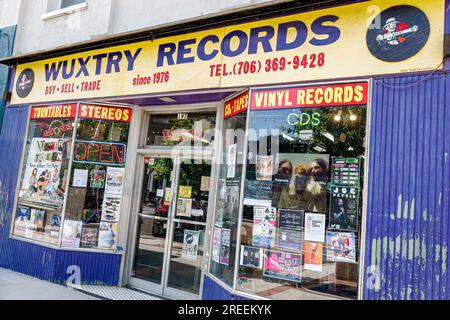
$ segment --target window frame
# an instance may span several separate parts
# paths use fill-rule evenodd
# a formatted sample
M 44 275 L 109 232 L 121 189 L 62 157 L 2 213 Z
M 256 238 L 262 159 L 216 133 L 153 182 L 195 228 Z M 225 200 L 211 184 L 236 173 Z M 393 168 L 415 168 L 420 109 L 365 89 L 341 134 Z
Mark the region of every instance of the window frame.
M 364 167 L 361 171 L 364 175 L 362 195 L 361 214 L 361 230 L 359 238 L 359 252 L 357 296 L 356 300 L 360 300 L 363 298 L 365 271 L 364 269 L 366 245 L 366 230 L 368 201 L 368 186 L 370 158 L 370 142 L 371 116 L 372 102 L 371 95 L 373 91 L 373 78 L 358 78 L 351 80 L 343 80 L 311 82 L 304 82 L 288 85 L 280 85 L 273 84 L 265 86 L 251 87 L 249 90 L 249 97 L 247 115 L 247 122 L 245 136 L 244 156 L 246 160 L 248 156 L 248 129 L 251 113 L 251 101 L 252 91 L 259 90 L 269 90 L 282 87 L 286 88 L 302 86 L 310 86 L 327 85 L 342 84 L 360 82 L 368 82 L 368 98 L 366 106 L 365 147 L 365 152 L 364 156 L 365 160 Z M 237 284 L 239 273 L 239 265 L 241 240 L 242 236 L 241 232 L 244 204 L 243 206 L 244 190 L 241 190 L 241 196 L 238 221 L 237 238 L 235 260 L 235 268 L 234 273 L 233 286 L 231 287 L 211 273 L 211 268 L 212 236 L 210 242 L 208 269 L 205 274 L 211 279 L 228 291 L 233 295 L 259 300 L 271 300 L 273 299 L 258 296 L 253 294 L 237 290 Z M 243 169 L 241 186 L 244 186 L 247 169 L 245 164 Z M 222 159 L 223 146 L 221 144 L 216 155 Z M 223 124 L 225 119 L 221 116 L 220 123 L 220 127 L 223 128 Z M 231 100 L 240 94 L 231 95 L 227 100 Z M 336 296 L 338 300 L 345 300 L 345 298 Z M 214 204 L 216 210 L 217 201 Z M 214 231 L 211 228 L 210 233 Z
M 116 243 L 114 250 L 94 248 L 72 247 L 62 247 L 62 240 L 66 207 L 70 183 L 72 177 L 72 173 L 74 154 L 73 155 L 78 128 L 75 124 L 73 131 L 71 151 L 68 168 L 69 175 L 66 184 L 66 188 L 64 196 L 64 201 L 61 213 L 61 223 L 59 231 L 58 241 L 56 245 L 49 243 L 23 237 L 14 234 L 15 222 L 17 212 L 19 205 L 19 196 L 23 171 L 25 164 L 24 162 L 27 145 L 28 136 L 30 128 L 30 117 L 32 108 L 37 107 L 76 104 L 76 114 L 73 120 L 76 125 L 79 121 L 79 108 L 82 102 L 78 101 L 67 101 L 56 104 L 29 104 L 28 106 L 26 130 L 23 139 L 22 153 L 16 183 L 16 188 L 14 198 L 13 210 L 11 214 L 11 220 L 9 234 L 9 238 L 15 240 L 29 243 L 57 250 L 86 252 L 110 254 L 122 254 L 123 250 L 119 248 L 121 241 L 120 227 L 123 222 L 124 225 L 127 218 L 127 210 L 121 209 L 117 228 Z M 115 104 L 99 102 L 91 102 L 87 101 L 86 104 L 104 106 L 133 109 L 130 124 L 134 117 L 135 106 L 126 104 Z M 127 173 L 128 154 L 124 168 L 126 177 Z M 129 134 L 127 144 L 131 143 Z M 122 201 L 124 198 L 125 193 L 122 193 Z
M 59 0 L 59 10 L 67 9 L 67 8 L 79 6 L 84 4 L 85 2 L 86 4 L 86 0 L 80 0 L 79 2 L 65 6 L 63 8 L 63 4 L 64 0 Z
M 251 92 L 251 88 L 245 88 L 227 97 L 223 100 L 217 113 L 218 117 L 216 123 L 216 132 L 220 133 L 222 136 L 216 144 L 215 160 L 217 168 L 216 177 L 215 175 L 216 180 L 214 193 L 213 212 L 216 212 L 218 204 L 217 201 L 219 197 L 219 178 L 222 162 L 223 158 L 225 134 L 224 130 L 225 116 L 225 104 L 240 96 L 246 94 L 250 97 Z M 206 270 L 205 275 L 213 279 L 223 287 L 228 288 L 234 292 L 237 279 L 236 276 L 236 264 L 240 261 L 238 256 L 235 252 L 235 261 L 230 260 L 230 264 L 233 264 L 233 271 L 232 286 L 220 279 L 215 275 L 211 273 L 212 265 L 213 262 L 212 257 L 213 247 L 214 229 L 216 221 L 216 215 L 214 215 L 209 226 L 208 225 L 209 230 L 210 242 L 208 246 L 208 256 L 209 260 L 206 264 Z M 245 175 L 246 169 L 244 164 L 242 164 L 242 175 L 239 187 L 239 210 L 237 220 L 238 218 L 236 229 L 236 250 L 239 250 L 238 243 L 240 243 L 240 238 L 241 234 L 240 230 L 241 222 L 241 218 L 243 211 L 243 205 L 241 208 L 240 204 L 243 200 L 244 195 L 244 191 L 241 187 L 245 180 Z M 248 143 L 247 130 L 249 122 L 249 111 L 247 107 L 247 110 L 240 111 L 237 115 L 246 111 L 244 144 L 243 148 L 244 156 L 246 153 Z M 253 299 L 255 297 L 248 296 Z
M 69 15 L 76 12 L 86 10 L 88 7 L 88 0 L 84 0 L 84 1 L 77 4 L 71 5 L 63 8 L 61 7 L 62 3 L 62 0 L 47 0 L 47 5 L 45 13 L 41 14 L 41 19 L 45 21 L 48 20 L 66 15 Z M 54 2 L 54 8 L 49 8 L 52 1 Z

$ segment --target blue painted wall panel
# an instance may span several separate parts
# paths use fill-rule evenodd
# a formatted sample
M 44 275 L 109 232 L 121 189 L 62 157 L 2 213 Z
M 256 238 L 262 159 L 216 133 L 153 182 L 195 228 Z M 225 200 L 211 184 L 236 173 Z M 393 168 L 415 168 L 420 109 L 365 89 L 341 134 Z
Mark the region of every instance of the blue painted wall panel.
M 204 300 L 250 300 L 236 294 L 230 292 L 212 279 L 206 275 L 205 274 L 204 279 L 203 295 L 202 298 Z
M 231 293 L 225 289 L 213 280 L 206 275 L 204 276 L 203 293 L 203 300 L 231 300 Z
M 450 79 L 447 74 L 440 73 L 429 76 L 418 76 L 378 79 L 374 80 L 372 105 L 368 200 L 363 295 L 364 299 L 450 299 L 448 288 L 449 282 L 447 271 L 449 264 L 447 252 L 449 217 L 450 167 L 450 116 L 446 105 L 449 101 Z
M 114 254 L 59 250 L 21 241 L 9 239 L 9 232 L 12 221 L 12 213 L 17 180 L 27 122 L 28 106 L 21 106 L 6 109 L 4 125 L 0 135 L 0 267 L 9 269 L 23 273 L 45 280 L 61 283 L 65 283 L 68 277 L 67 270 L 69 266 L 79 266 L 81 273 L 82 283 L 106 285 L 117 285 L 119 279 L 121 256 Z

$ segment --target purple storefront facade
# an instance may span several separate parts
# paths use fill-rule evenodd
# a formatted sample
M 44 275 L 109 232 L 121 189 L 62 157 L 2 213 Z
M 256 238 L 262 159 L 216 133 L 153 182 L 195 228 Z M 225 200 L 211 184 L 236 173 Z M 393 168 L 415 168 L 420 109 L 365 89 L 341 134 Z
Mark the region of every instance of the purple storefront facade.
M 366 136 L 366 168 L 362 224 L 360 237 L 358 299 L 370 300 L 450 300 L 450 257 L 447 251 L 450 238 L 450 113 L 450 54 L 448 39 L 450 35 L 450 0 L 445 0 L 445 16 L 442 63 L 436 70 L 386 74 L 304 81 L 300 79 L 287 85 L 312 86 L 317 83 L 354 82 L 368 81 L 369 85 Z M 74 250 L 22 240 L 11 236 L 14 221 L 18 183 L 31 105 L 51 104 L 43 101 L 35 103 L 9 104 L 5 111 L 0 140 L 0 267 L 16 271 L 45 280 L 64 284 L 72 274 L 71 265 L 81 267 L 81 284 L 116 286 L 126 285 L 130 271 L 127 266 L 130 259 L 128 245 L 134 243 L 127 240 L 113 252 Z M 247 89 L 258 90 L 261 85 L 244 85 L 237 87 L 226 87 L 219 90 L 207 89 L 177 92 L 176 87 L 167 97 L 175 98 L 176 102 L 166 102 L 166 106 L 204 104 L 222 101 Z M 238 270 L 234 275 L 234 281 L 232 285 L 220 280 L 211 270 L 206 270 L 202 276 L 199 298 L 206 300 L 224 300 L 257 299 L 258 295 L 246 294 L 236 288 Z M 80 98 L 75 101 L 105 101 L 109 104 L 120 103 L 139 107 L 164 106 L 159 97 L 132 94 L 128 96 L 95 98 Z M 20 63 L 11 63 L 10 74 L 10 93 L 15 90 L 15 71 Z M 205 244 L 205 248 L 212 249 L 212 235 Z M 239 267 L 239 257 L 235 256 L 236 266 Z M 59 101 L 50 103 L 62 103 L 75 100 Z

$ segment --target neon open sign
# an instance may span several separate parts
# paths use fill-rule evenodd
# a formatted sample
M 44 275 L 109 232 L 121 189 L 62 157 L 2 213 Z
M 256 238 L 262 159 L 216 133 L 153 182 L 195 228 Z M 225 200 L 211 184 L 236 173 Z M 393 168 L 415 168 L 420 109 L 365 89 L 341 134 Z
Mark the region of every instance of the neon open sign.
M 126 145 L 121 143 L 100 142 L 96 141 L 76 141 L 74 151 L 74 162 L 79 163 L 96 164 L 100 165 L 117 166 L 125 166 L 126 149 Z

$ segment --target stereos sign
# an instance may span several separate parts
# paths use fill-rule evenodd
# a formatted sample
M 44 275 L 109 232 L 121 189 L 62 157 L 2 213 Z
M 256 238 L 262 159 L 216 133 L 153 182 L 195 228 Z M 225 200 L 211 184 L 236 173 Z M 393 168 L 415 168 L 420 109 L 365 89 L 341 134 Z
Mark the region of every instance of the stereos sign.
M 84 119 L 121 122 L 130 123 L 132 112 L 132 108 L 119 107 L 106 105 L 88 104 L 80 104 L 78 107 L 78 119 Z M 77 113 L 77 104 L 62 104 L 60 105 L 36 106 L 31 107 L 30 120 L 71 118 L 75 118 Z
M 307 12 L 177 36 L 107 48 L 30 63 L 17 66 L 15 84 L 12 100 L 13 104 L 146 94 L 181 90 L 222 88 L 296 82 L 302 81 L 431 70 L 440 68 L 443 59 L 444 17 L 444 0 L 394 0 L 390 1 L 374 0 L 314 11 Z

